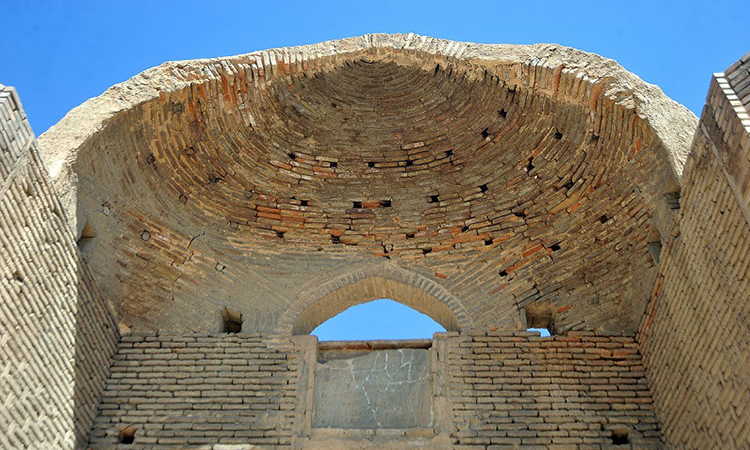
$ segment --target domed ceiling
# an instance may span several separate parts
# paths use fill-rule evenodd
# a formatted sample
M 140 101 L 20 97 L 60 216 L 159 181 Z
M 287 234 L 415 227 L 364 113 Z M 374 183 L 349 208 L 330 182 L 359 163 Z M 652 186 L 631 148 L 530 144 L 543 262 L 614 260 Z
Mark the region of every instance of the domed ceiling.
M 102 293 L 112 302 L 124 328 L 217 331 L 225 306 L 244 313 L 244 331 L 278 331 L 279 319 L 318 287 L 363 270 L 407 274 L 397 281 L 410 289 L 434 285 L 451 298 L 452 313 L 465 316 L 464 327 L 519 329 L 547 316 L 558 333 L 574 329 L 634 330 L 653 286 L 660 230 L 668 230 L 679 214 L 675 200 L 682 166 L 696 122 L 692 114 L 608 59 L 558 46 L 500 46 L 457 43 L 410 35 L 371 35 L 357 38 L 220 59 L 168 63 L 141 74 L 77 108 L 39 139 L 73 224 L 83 234 L 79 245 Z M 382 293 L 374 286 L 331 305 L 321 318 Z M 429 302 L 414 305 L 431 314 Z

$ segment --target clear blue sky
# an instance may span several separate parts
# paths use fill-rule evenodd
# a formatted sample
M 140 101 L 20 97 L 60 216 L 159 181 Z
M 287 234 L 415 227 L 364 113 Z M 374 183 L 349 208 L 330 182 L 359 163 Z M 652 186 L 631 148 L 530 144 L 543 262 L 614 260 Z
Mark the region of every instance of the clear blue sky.
M 447 39 L 487 43 L 558 43 L 610 57 L 651 84 L 658 84 L 668 95 L 700 115 L 712 72 L 720 72 L 750 50 L 750 4 L 749 0 L 677 1 L 455 1 L 313 1 L 285 2 L 157 0 L 141 1 L 0 0 L 0 83 L 16 87 L 36 134 L 41 134 L 75 106 L 146 69 L 166 61 L 231 55 L 269 48 L 306 44 L 375 32 L 411 32 Z M 395 310 L 381 309 L 384 315 L 396 314 Z

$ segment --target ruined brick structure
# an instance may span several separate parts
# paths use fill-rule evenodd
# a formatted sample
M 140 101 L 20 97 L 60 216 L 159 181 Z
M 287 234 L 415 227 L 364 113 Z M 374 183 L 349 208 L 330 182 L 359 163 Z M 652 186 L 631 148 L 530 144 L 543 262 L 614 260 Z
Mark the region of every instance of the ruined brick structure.
M 750 139 L 750 54 L 713 79 L 701 120 L 609 59 L 554 45 L 518 46 L 466 44 L 411 35 L 370 35 L 302 47 L 271 50 L 228 58 L 167 63 L 136 76 L 76 108 L 36 141 L 13 88 L 0 90 L 0 254 L 2 258 L 0 326 L 0 448 L 143 448 L 248 449 L 253 448 L 750 449 Z M 432 317 L 449 330 L 428 341 L 319 343 L 308 332 L 350 306 L 379 298 L 392 298 Z M 550 328 L 549 339 L 526 331 L 529 326 Z

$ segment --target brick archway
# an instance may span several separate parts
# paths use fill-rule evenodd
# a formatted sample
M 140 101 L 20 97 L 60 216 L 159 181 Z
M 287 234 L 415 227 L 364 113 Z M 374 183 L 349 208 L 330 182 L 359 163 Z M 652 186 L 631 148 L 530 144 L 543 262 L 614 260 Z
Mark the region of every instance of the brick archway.
M 287 310 L 279 320 L 278 331 L 280 335 L 297 335 L 310 333 L 319 325 L 339 313 L 352 306 L 381 298 L 388 298 L 403 304 L 429 316 L 449 331 L 455 331 L 471 329 L 473 325 L 467 312 L 457 299 L 447 290 L 436 282 L 414 272 L 393 266 L 382 265 L 353 271 L 334 278 L 300 295 L 294 305 Z

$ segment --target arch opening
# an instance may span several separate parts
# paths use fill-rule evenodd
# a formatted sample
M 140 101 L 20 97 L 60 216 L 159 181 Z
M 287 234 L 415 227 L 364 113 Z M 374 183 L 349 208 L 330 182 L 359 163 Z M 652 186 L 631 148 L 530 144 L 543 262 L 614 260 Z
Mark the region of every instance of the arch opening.
M 425 314 L 419 312 L 407 306 L 390 299 L 377 299 L 352 306 L 321 324 L 310 333 L 316 335 L 320 341 L 382 340 L 431 339 L 434 333 L 446 331 L 444 327 Z
M 390 279 L 377 276 L 370 276 L 342 287 L 322 297 L 302 311 L 297 318 L 293 327 L 293 335 L 310 334 L 323 323 L 352 307 L 371 302 L 375 299 L 387 299 L 411 309 L 426 316 L 447 331 L 459 331 L 459 322 L 453 311 L 443 302 L 429 293 L 416 287 Z

